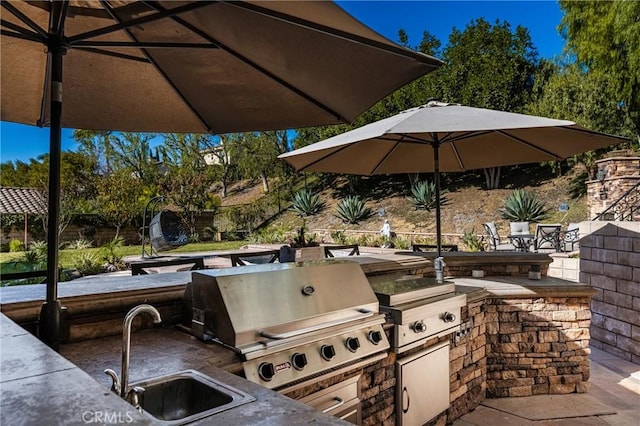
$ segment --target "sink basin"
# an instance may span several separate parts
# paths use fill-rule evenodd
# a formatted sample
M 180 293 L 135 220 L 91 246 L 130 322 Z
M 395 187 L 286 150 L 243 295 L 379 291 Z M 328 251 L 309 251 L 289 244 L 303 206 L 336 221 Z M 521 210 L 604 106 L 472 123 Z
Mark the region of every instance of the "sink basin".
M 194 370 L 187 370 L 172 374 L 134 383 L 130 386 L 142 386 L 145 390 L 140 399 L 143 412 L 154 419 L 155 423 L 170 425 L 182 425 L 256 400 L 252 396 Z

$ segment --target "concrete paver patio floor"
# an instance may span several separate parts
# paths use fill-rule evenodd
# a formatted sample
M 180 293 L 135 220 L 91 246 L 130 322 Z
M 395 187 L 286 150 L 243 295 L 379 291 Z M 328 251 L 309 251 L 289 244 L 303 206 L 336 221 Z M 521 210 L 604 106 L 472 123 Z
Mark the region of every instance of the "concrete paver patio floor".
M 539 395 L 526 397 L 487 399 L 473 411 L 465 415 L 453 423 L 454 426 L 526 426 L 530 425 L 541 426 L 588 426 L 593 425 L 640 426 L 640 365 L 634 364 L 595 348 L 591 348 L 591 372 L 588 392 L 583 394 L 553 395 Z

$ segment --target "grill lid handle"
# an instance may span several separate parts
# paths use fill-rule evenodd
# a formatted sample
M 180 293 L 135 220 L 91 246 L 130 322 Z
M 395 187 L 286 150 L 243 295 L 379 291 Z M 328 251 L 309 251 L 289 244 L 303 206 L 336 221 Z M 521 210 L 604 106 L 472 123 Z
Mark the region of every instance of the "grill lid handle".
M 259 332 L 259 335 L 266 338 L 274 340 L 281 340 L 297 336 L 329 327 L 339 325 L 353 321 L 367 318 L 373 316 L 375 312 L 365 309 L 357 309 L 360 313 L 359 315 L 319 324 L 312 326 L 283 333 L 273 333 L 263 330 Z

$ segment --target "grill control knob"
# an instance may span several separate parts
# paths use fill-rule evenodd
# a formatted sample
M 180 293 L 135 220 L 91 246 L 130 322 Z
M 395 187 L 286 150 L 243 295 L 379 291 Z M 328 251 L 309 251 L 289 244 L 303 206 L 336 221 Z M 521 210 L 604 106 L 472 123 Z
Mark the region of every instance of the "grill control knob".
M 328 361 L 330 361 L 336 354 L 335 349 L 333 345 L 322 345 L 320 349 L 320 353 L 322 358 Z
M 427 326 L 421 321 L 416 321 L 412 326 L 413 331 L 417 333 L 422 333 L 427 331 Z
M 372 343 L 376 345 L 380 343 L 383 340 L 382 335 L 380 331 L 370 331 L 368 334 L 368 338 Z
M 297 370 L 302 370 L 308 364 L 306 356 L 304 353 L 294 353 L 292 356 L 291 360 L 293 367 Z
M 346 339 L 345 344 L 348 350 L 352 352 L 356 352 L 359 347 L 360 349 L 360 345 L 359 340 L 357 337 L 350 337 Z
M 442 314 L 442 320 L 446 323 L 453 322 L 457 319 L 456 318 L 455 314 L 448 312 L 446 312 Z
M 270 381 L 273 377 L 275 375 L 275 371 L 274 367 L 272 363 L 262 362 L 258 367 L 258 373 L 261 379 L 265 381 Z

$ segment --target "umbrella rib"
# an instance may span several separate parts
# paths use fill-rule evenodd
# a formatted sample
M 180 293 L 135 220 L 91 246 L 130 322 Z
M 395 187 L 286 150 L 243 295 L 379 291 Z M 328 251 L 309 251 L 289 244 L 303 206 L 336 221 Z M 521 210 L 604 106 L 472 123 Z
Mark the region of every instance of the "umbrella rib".
M 24 31 L 25 32 L 19 32 L 9 31 L 4 29 L 0 29 L 0 35 L 16 38 L 34 42 L 43 43 L 43 40 L 36 33 Z M 2 21 L 2 25 L 6 24 Z
M 221 49 L 258 71 L 267 77 L 278 83 L 328 113 L 345 123 L 351 121 L 336 111 L 291 84 L 252 61 L 195 27 L 181 18 L 173 15 L 171 18 L 186 28 L 202 37 L 210 42 L 215 44 Z M 149 7 L 160 8 L 160 6 L 148 4 L 148 2 L 145 2 Z
M 51 8 L 53 13 L 51 14 L 52 20 L 49 31 L 55 33 L 56 37 L 61 38 L 64 36 L 64 25 L 68 11 L 69 5 L 69 1 L 63 1 L 62 3 L 58 2 L 56 4 L 52 4 Z
M 557 128 L 560 128 L 575 132 L 583 133 L 591 135 L 595 135 L 602 136 L 613 139 L 617 139 L 619 144 L 621 138 L 625 139 L 630 140 L 629 138 L 617 136 L 614 136 L 599 132 L 588 129 L 572 127 L 570 126 L 561 126 Z
M 154 48 L 189 48 L 212 49 L 217 49 L 219 47 L 211 44 L 197 43 L 176 43 L 154 42 L 115 42 L 87 41 L 75 42 L 73 47 L 91 47 L 95 48 L 106 47 L 129 48 L 147 49 Z
M 100 2 L 104 5 L 103 6 L 117 23 L 109 26 L 76 35 L 68 38 L 68 42 L 72 45 L 80 40 L 84 40 L 108 34 L 129 28 L 133 26 L 149 23 L 178 14 L 190 11 L 203 7 L 211 5 L 211 2 L 204 1 L 198 2 L 198 1 L 190 3 L 186 5 L 177 7 L 172 9 L 165 9 L 159 12 L 157 9 L 155 14 L 134 19 L 124 22 L 117 18 L 111 10 L 106 8 L 103 1 Z
M 0 4 L 5 8 L 12 14 L 35 31 L 42 39 L 44 41 L 48 40 L 49 37 L 47 32 L 33 21 L 16 8 L 8 1 L 2 1 Z
M 460 155 L 459 151 L 455 145 L 455 141 L 448 143 L 448 146 L 450 146 L 458 163 L 462 172 L 466 169 Z
M 140 62 L 149 64 L 150 60 L 146 58 L 139 57 L 131 55 L 128 55 L 101 49 L 97 49 L 88 47 L 81 47 L 76 50 L 84 51 L 97 54 L 114 57 L 122 59 Z
M 203 118 L 192 106 L 182 93 L 168 77 L 161 67 L 154 61 L 145 49 L 140 49 L 144 56 L 148 59 L 150 63 L 164 79 L 166 83 L 170 86 L 194 115 L 203 125 L 209 132 L 211 129 Z M 120 20 L 113 12 L 110 6 L 106 2 L 105 0 L 99 0 L 103 7 L 107 12 L 116 22 L 120 22 Z M 123 30 L 132 41 L 137 42 L 137 40 L 125 26 Z
M 340 152 L 350 147 L 350 146 L 354 146 L 354 144 L 348 144 L 341 147 L 334 151 L 332 151 L 328 153 L 320 158 L 298 169 L 300 171 L 306 171 L 306 169 L 315 165 L 324 160 L 330 156 Z
M 435 69 L 445 63 L 436 58 L 406 49 L 396 47 L 372 40 L 368 39 L 364 37 L 349 33 L 317 23 L 276 11 L 264 8 L 256 4 L 252 4 L 242 1 L 223 1 L 221 2 L 234 7 L 246 9 L 258 13 L 275 18 L 317 31 L 322 32 L 348 40 L 406 57 L 411 57 L 431 66 Z
M 394 151 L 398 148 L 402 141 L 402 136 L 400 139 L 396 141 L 394 145 L 383 157 L 376 165 L 369 174 L 370 175 L 376 174 L 378 170 L 387 159 L 392 155 Z
M 532 144 L 522 139 L 508 133 L 502 130 L 499 130 L 495 132 L 513 140 L 528 147 L 545 154 L 555 158 L 557 160 L 562 160 L 562 157 L 550 151 Z

